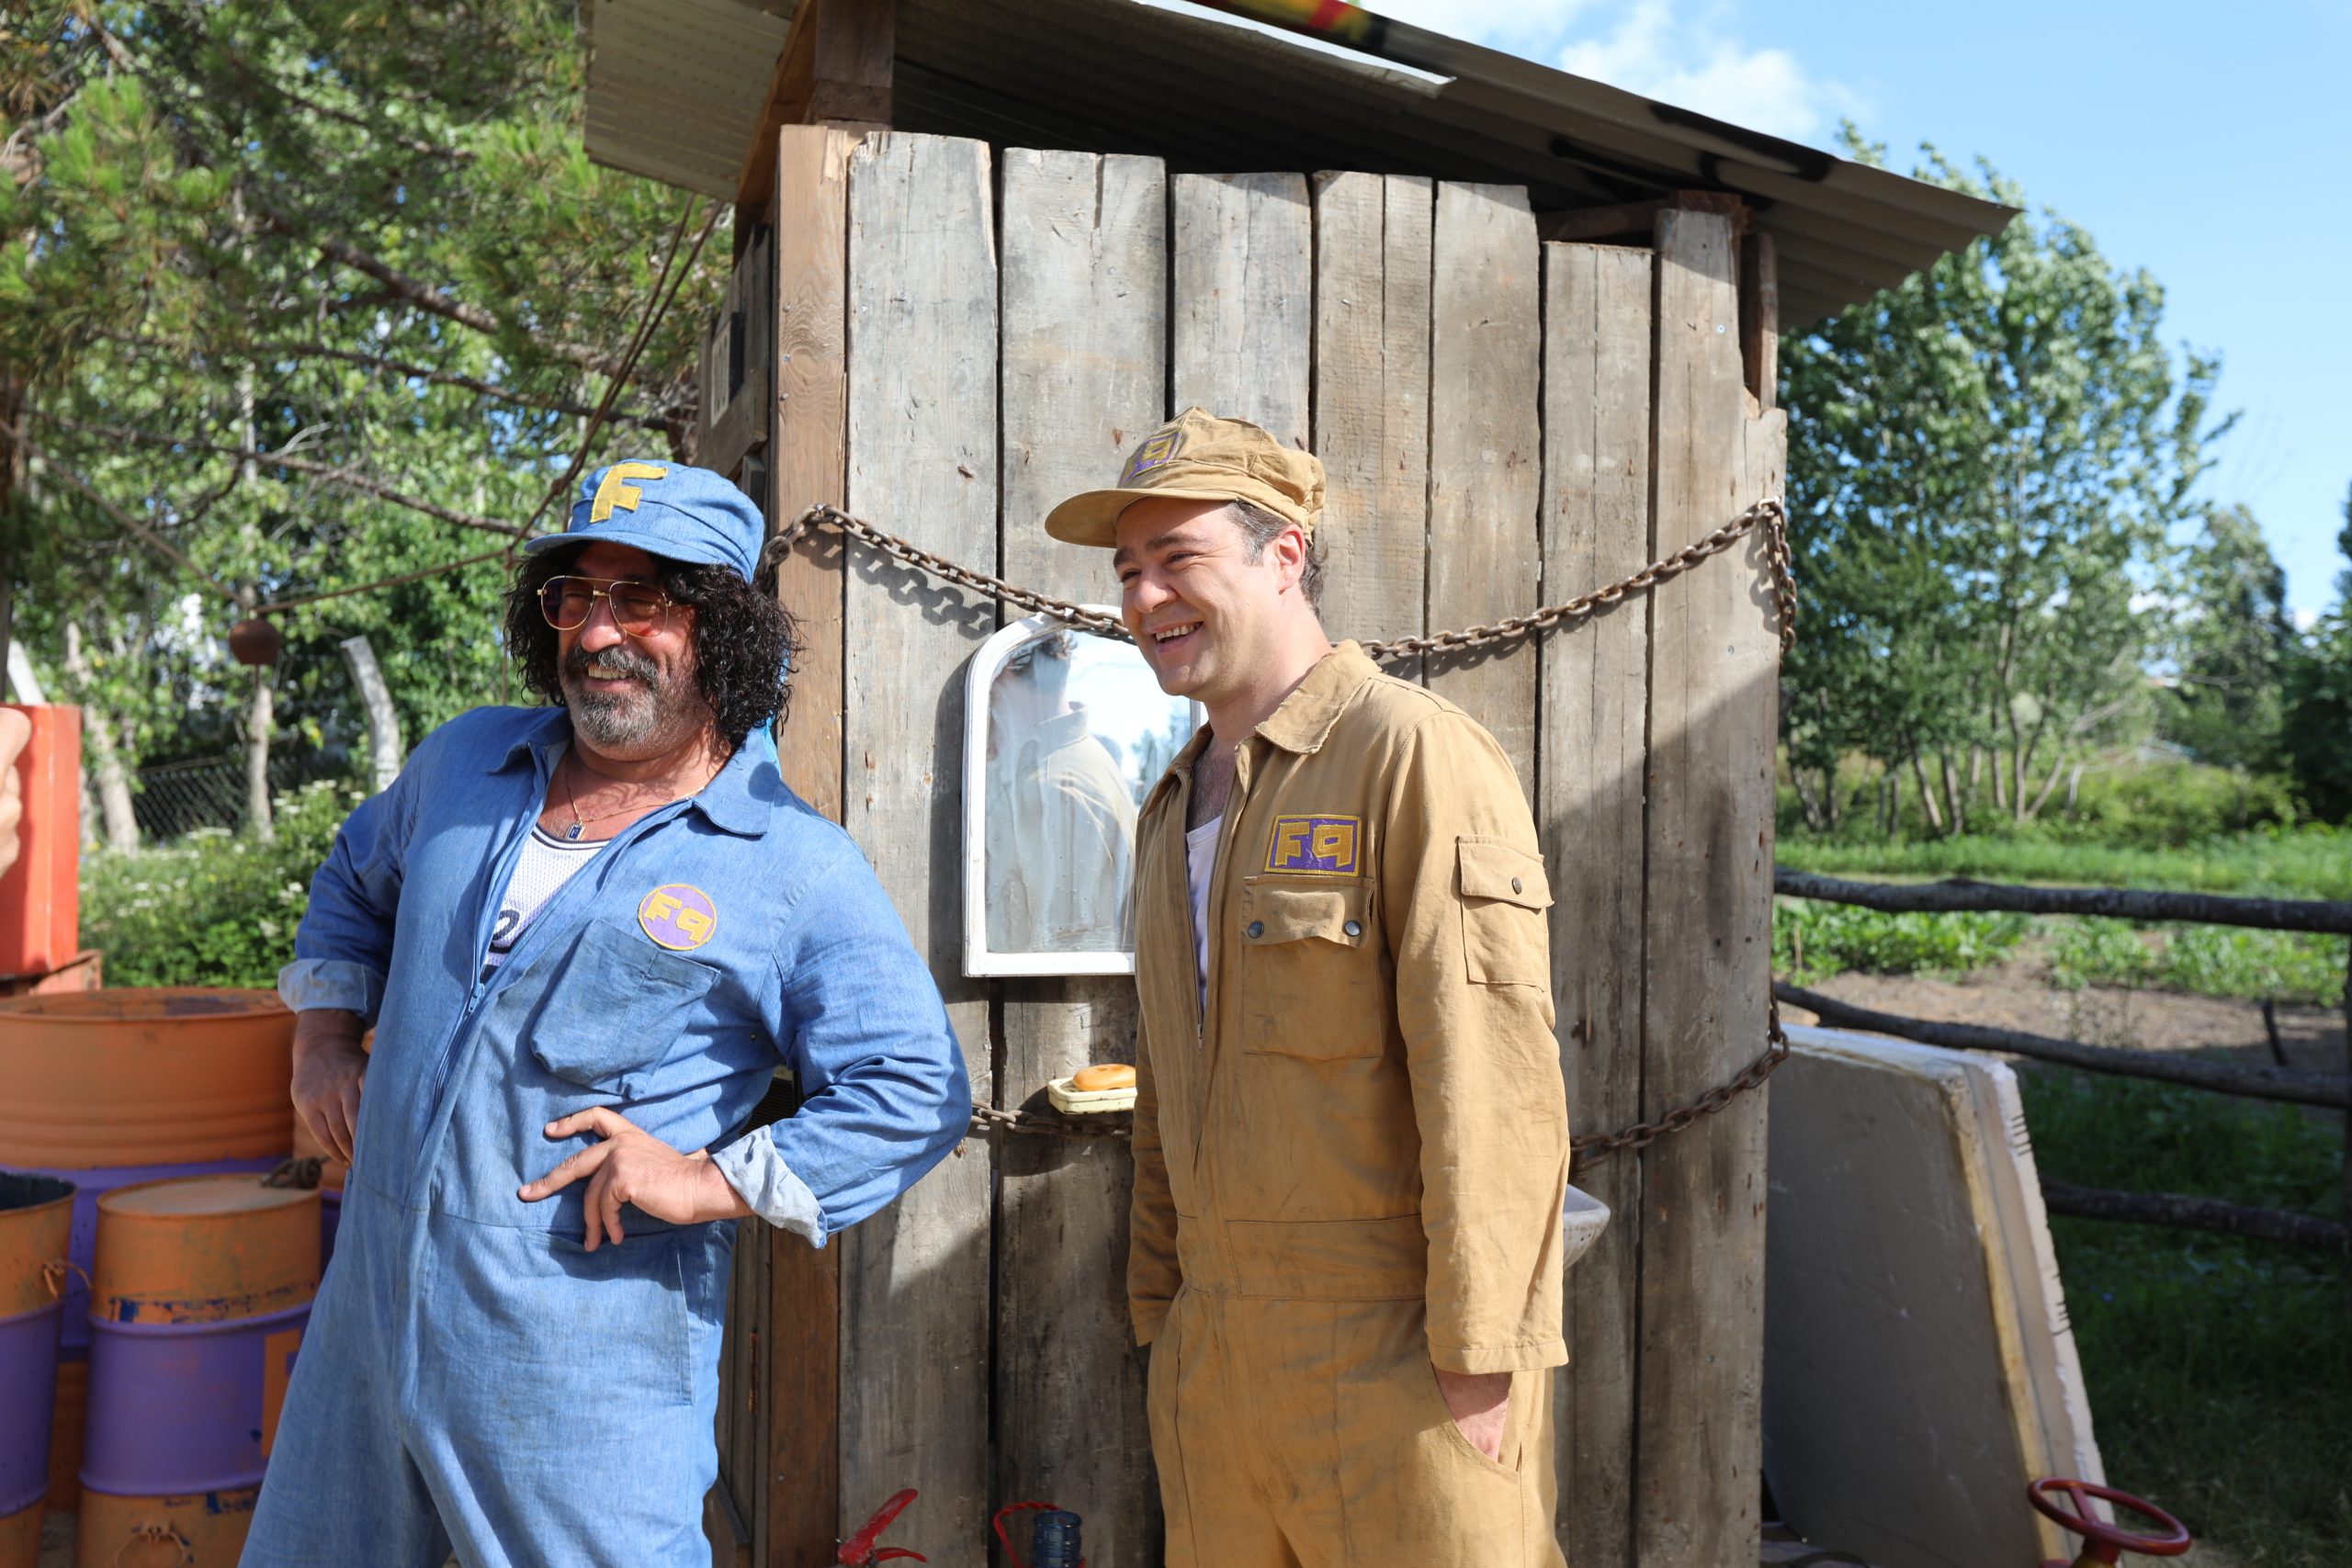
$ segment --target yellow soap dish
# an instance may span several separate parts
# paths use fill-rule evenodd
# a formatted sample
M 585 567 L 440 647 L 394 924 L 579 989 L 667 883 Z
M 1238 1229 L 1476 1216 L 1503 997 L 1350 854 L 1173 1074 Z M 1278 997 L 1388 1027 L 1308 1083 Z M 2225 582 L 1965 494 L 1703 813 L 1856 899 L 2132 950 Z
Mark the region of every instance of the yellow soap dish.
M 1134 1086 L 1089 1090 L 1077 1089 L 1070 1077 L 1051 1080 L 1046 1087 L 1047 1099 L 1057 1111 L 1068 1116 L 1134 1110 L 1136 1100 L 1136 1091 Z

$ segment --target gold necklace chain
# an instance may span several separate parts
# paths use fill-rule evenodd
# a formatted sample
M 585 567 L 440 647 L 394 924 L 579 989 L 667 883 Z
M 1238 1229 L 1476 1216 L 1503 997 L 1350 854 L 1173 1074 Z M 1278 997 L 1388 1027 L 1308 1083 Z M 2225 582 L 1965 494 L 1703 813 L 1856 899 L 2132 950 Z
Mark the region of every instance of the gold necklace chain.
M 693 789 L 668 797 L 652 805 L 626 807 L 594 818 L 583 818 L 579 811 L 575 789 L 570 778 L 563 780 L 567 807 L 574 819 L 572 827 L 563 835 L 567 842 L 579 841 L 591 823 L 597 823 L 634 812 L 649 812 L 696 793 L 709 783 L 718 770 L 715 770 Z M 566 752 L 565 763 L 577 764 L 577 750 Z

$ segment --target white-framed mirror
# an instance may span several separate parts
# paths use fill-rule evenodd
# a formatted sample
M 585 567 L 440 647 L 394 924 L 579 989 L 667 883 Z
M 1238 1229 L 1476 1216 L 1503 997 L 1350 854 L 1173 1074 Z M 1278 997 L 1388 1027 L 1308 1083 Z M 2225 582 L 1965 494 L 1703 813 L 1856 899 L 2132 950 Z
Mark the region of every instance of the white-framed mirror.
M 1135 822 L 1144 797 L 1198 725 L 1194 705 L 1163 693 L 1134 645 L 1074 628 L 1054 616 L 1038 615 L 1005 626 L 982 645 L 967 671 L 964 789 L 965 972 L 971 976 L 1035 976 L 1132 973 Z

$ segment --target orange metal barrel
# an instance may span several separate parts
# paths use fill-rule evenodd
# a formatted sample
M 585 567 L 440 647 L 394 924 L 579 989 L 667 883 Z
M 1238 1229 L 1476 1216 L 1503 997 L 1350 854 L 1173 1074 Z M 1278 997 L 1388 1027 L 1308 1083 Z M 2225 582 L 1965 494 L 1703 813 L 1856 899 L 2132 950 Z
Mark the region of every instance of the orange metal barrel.
M 290 1066 L 294 1016 L 270 991 L 259 989 L 126 988 L 0 999 L 0 1159 L 2 1163 L 61 1168 L 180 1164 L 281 1156 L 288 1150 Z
M 102 1322 L 153 1324 L 219 1322 L 269 1314 L 310 1301 L 320 1277 L 320 1194 L 315 1190 L 269 1187 L 254 1176 L 209 1176 L 148 1182 L 118 1189 L 100 1199 L 98 1230 L 92 1276 L 92 1317 Z
M 64 1282 L 74 1190 L 68 1181 L 41 1176 L 0 1171 L 0 1319 L 40 1310 L 59 1298 Z
M 81 1492 L 79 1473 L 84 1458 L 87 1404 L 89 1364 L 85 1354 L 66 1358 L 59 1363 L 50 1436 L 48 1508 L 54 1513 L 72 1513 L 78 1507 Z
M 147 1497 L 116 1496 L 92 1490 L 84 1494 L 76 1551 L 76 1568 L 198 1568 L 234 1564 L 242 1554 L 258 1496 L 257 1486 L 183 1495 Z
M 36 1501 L 32 1505 L 0 1517 L 0 1568 L 38 1568 L 43 1519 L 46 1512 L 43 1503 Z

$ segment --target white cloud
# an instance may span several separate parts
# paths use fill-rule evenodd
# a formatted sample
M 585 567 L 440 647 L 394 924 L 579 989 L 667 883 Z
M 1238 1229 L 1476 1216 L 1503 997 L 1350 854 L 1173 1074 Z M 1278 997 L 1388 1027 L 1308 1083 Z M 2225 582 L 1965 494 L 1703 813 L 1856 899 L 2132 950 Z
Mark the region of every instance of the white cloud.
M 2303 607 L 2295 607 L 2290 613 L 2292 623 L 2298 632 L 2308 632 L 2318 623 L 2319 614 L 2318 610 Z
M 1814 142 L 1825 141 L 1839 115 L 1859 115 L 1862 105 L 1851 90 L 1815 75 L 1787 49 L 1749 46 L 1736 35 L 1728 0 L 1694 0 L 1686 14 L 1685 0 L 1518 0 L 1505 6 L 1458 0 L 1372 0 L 1372 9 L 1400 20 L 1553 63 L 1559 68 L 1767 133 Z
M 1777 48 L 1749 48 L 1728 31 L 1718 11 L 1682 17 L 1673 0 L 1634 0 L 1601 37 L 1570 43 L 1555 57 L 1560 68 L 1760 131 L 1797 140 L 1817 140 L 1826 132 L 1838 113 L 1851 113 L 1859 107 L 1852 92 L 1811 74 L 1789 51 Z

